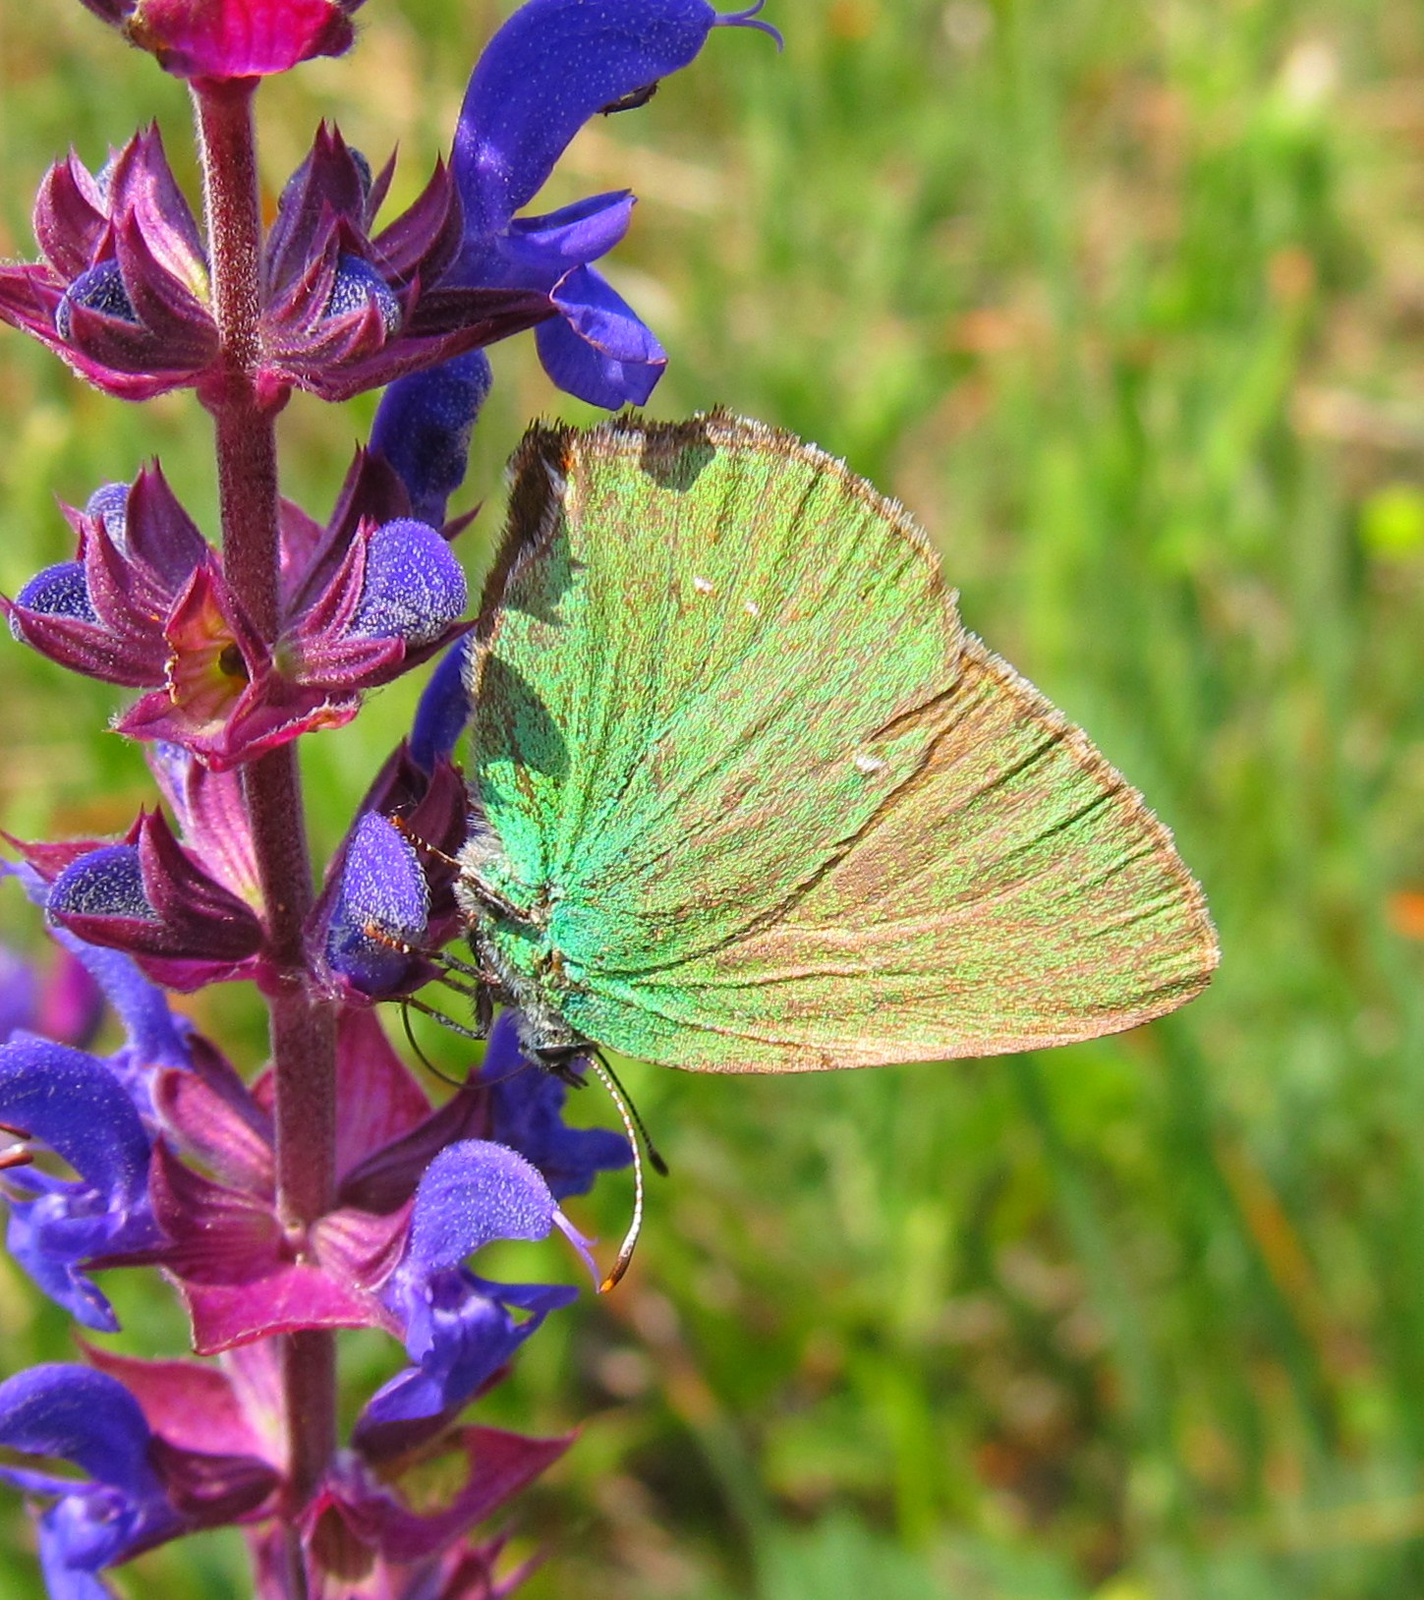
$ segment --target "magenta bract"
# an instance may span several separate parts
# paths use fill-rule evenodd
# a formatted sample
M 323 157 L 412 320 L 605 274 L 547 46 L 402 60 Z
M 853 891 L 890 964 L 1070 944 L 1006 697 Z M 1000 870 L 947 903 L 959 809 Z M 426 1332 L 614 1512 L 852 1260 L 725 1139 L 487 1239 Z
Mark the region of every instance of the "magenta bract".
M 154 54 L 162 67 L 180 78 L 217 80 L 255 77 L 283 72 L 314 56 L 342 54 L 352 44 L 353 32 L 349 17 L 362 0 L 82 0 L 93 13 L 122 30 L 132 43 Z
M 465 629 L 466 580 L 441 531 L 401 514 L 408 504 L 389 467 L 359 455 L 331 523 L 325 529 L 289 505 L 282 518 L 281 633 L 268 647 L 230 592 L 219 558 L 178 503 L 156 466 L 142 472 L 121 503 L 106 485 L 89 510 L 66 512 L 80 539 L 76 560 L 45 569 L 2 606 L 16 635 L 62 665 L 91 677 L 149 691 L 116 720 L 119 732 L 180 747 L 217 771 L 233 768 L 316 728 L 341 726 L 357 713 L 362 692 L 390 681 L 442 650 Z
M 321 127 L 308 157 L 286 185 L 264 256 L 257 389 L 267 405 L 280 407 L 294 386 L 336 401 L 495 341 L 555 315 L 552 301 L 538 286 L 442 283 L 464 236 L 463 210 L 448 169 L 442 163 L 413 205 L 378 234 L 371 231 L 391 177 L 390 165 L 377 179 L 334 129 Z M 158 130 L 152 127 L 131 139 L 96 175 L 73 154 L 50 169 L 39 191 L 33 223 L 43 260 L 0 267 L 0 317 L 46 344 L 81 376 L 109 394 L 136 400 L 191 386 L 212 403 L 222 398 L 228 381 L 220 360 L 218 331 L 210 300 L 209 265 L 193 212 L 171 172 Z

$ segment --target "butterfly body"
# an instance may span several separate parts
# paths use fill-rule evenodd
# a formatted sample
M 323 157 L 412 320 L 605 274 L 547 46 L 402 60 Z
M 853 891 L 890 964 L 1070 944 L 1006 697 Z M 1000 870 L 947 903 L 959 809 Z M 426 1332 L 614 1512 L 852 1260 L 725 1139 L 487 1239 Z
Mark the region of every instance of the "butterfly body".
M 509 530 L 486 593 L 471 659 L 471 791 L 478 823 L 462 855 L 462 898 L 478 957 L 501 997 L 519 1007 L 527 1048 L 561 1053 L 588 1041 L 652 1061 L 703 1070 L 806 1070 L 1014 1050 L 1096 1036 L 1162 1014 L 1201 989 L 1217 959 L 1204 901 L 1163 828 L 1080 733 L 963 628 L 934 551 L 901 509 L 818 450 L 759 425 L 716 414 L 685 424 L 532 430 L 515 459 Z

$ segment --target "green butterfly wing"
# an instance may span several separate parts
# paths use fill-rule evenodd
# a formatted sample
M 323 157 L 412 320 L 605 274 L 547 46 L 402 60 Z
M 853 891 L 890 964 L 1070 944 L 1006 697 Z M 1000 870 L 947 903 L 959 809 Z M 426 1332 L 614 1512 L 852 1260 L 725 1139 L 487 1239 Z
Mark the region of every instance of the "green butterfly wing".
M 575 1034 L 636 1058 L 702 1070 L 800 1070 L 995 1053 L 1079 1040 L 1132 1026 L 1180 1005 L 1204 987 L 1218 956 L 1203 898 L 1162 827 L 1081 733 L 962 628 L 933 550 L 901 510 L 818 450 L 762 426 L 716 414 L 673 427 L 616 421 L 590 432 L 533 429 L 516 458 L 509 534 L 486 593 L 473 665 L 472 792 L 488 831 L 470 857 L 486 889 L 520 914 L 482 913 L 480 939 L 507 987 L 531 1015 L 555 1015 Z

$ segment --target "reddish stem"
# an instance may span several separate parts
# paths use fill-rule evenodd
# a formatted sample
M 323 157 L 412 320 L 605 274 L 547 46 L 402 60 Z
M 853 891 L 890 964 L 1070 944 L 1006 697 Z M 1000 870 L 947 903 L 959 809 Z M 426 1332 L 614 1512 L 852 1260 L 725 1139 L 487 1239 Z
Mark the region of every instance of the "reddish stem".
M 259 390 L 262 228 L 252 108 L 254 81 L 198 84 L 194 94 L 204 175 L 213 306 L 220 337 L 220 372 L 202 395 L 215 420 L 225 573 L 236 598 L 269 644 L 279 630 L 278 550 L 279 502 L 274 408 L 264 404 Z M 279 1209 L 299 1246 L 307 1227 L 332 1207 L 335 1193 L 335 1032 L 333 1010 L 308 992 L 303 931 L 315 895 L 295 743 L 290 743 L 246 767 L 246 792 L 264 902 L 269 951 L 279 976 L 268 1006 L 275 1087 L 276 1155 Z M 311 1496 L 335 1448 L 335 1349 L 331 1333 L 306 1331 L 285 1339 L 283 1352 L 290 1449 L 289 1517 Z

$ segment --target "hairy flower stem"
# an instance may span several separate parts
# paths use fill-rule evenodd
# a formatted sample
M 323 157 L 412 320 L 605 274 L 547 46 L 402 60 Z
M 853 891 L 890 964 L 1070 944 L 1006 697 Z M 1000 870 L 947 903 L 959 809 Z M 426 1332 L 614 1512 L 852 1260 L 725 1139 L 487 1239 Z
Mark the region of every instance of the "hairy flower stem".
M 198 85 L 195 100 L 204 176 L 213 304 L 220 337 L 223 378 L 203 395 L 215 419 L 225 573 L 237 599 L 269 642 L 278 634 L 278 487 L 274 408 L 259 393 L 261 220 L 252 107 L 254 83 L 250 80 Z M 311 998 L 306 982 L 302 932 L 314 893 L 295 743 L 289 743 L 246 768 L 246 791 L 263 893 L 270 951 L 281 976 L 270 1000 L 279 1206 L 298 1248 L 305 1228 L 332 1206 L 335 1192 L 335 1027 L 330 1007 Z M 311 1494 L 335 1447 L 335 1349 L 331 1333 L 303 1332 L 286 1338 L 284 1355 L 293 1511 Z

